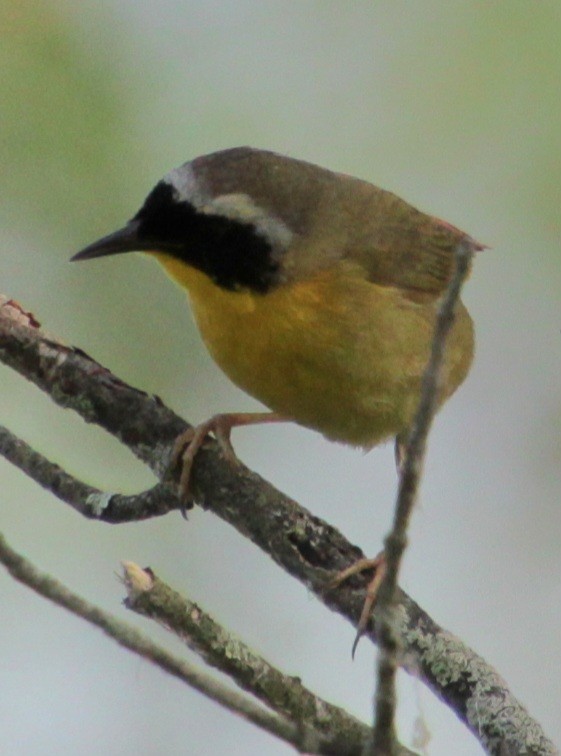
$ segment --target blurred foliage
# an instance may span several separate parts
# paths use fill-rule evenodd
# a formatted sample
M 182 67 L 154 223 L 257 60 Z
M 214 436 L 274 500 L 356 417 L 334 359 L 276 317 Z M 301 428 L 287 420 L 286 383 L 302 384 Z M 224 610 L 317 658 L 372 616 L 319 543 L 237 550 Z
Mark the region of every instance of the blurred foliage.
M 56 238 L 62 228 L 67 238 L 69 226 L 78 229 L 90 225 L 83 211 L 90 201 L 109 215 L 117 216 L 123 211 L 117 204 L 127 196 L 126 187 L 136 166 L 134 140 L 131 136 L 132 93 L 141 89 L 132 69 L 126 71 L 127 87 L 124 83 L 124 71 L 118 69 L 115 57 L 102 54 L 111 43 L 111 31 L 106 22 L 102 31 L 93 25 L 91 35 L 99 35 L 99 46 L 93 56 L 81 42 L 79 28 L 61 6 L 42 0 L 0 0 L 0 139 L 3 169 L 0 175 L 0 188 L 3 198 L 4 228 L 40 228 L 42 238 L 51 234 Z M 117 50 L 122 43 L 114 38 L 113 47 Z M 122 169 L 124 164 L 128 166 L 126 174 Z
M 495 182 L 501 182 L 502 188 L 491 200 L 499 203 L 506 197 L 505 210 L 511 213 L 510 222 L 527 230 L 535 223 L 555 245 L 545 250 L 558 284 L 561 273 L 558 249 L 561 233 L 561 100 L 559 96 L 559 74 L 561 70 L 561 3 L 551 0 L 539 3 L 516 0 L 504 3 L 462 2 L 444 3 L 433 0 L 423 4 L 400 3 L 407 10 L 408 46 L 402 37 L 388 41 L 391 63 L 388 78 L 392 85 L 384 88 L 381 105 L 388 120 L 394 118 L 405 139 L 411 140 L 411 123 L 415 123 L 416 148 L 430 159 L 431 167 L 441 166 L 449 177 L 452 170 L 465 169 L 465 155 L 473 155 L 473 168 L 481 185 L 492 180 L 480 172 L 486 163 Z

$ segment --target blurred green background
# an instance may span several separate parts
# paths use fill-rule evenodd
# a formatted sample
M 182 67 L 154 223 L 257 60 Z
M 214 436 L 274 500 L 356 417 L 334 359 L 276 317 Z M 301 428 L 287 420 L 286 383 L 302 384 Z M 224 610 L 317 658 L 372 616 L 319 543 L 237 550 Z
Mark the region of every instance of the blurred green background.
M 236 2 L 0 0 L 1 291 L 31 309 L 49 332 L 85 350 L 125 380 L 158 395 L 193 422 L 219 411 L 251 409 L 258 405 L 232 387 L 205 354 L 180 291 L 148 260 L 136 255 L 78 265 L 67 264 L 71 253 L 132 217 L 150 188 L 168 169 L 207 151 L 243 144 L 268 148 L 368 179 L 464 229 L 492 248 L 479 255 L 464 297 L 476 322 L 478 351 L 470 379 L 440 415 L 434 427 L 420 504 L 414 518 L 402 584 L 428 612 L 493 663 L 552 738 L 561 743 L 561 509 L 561 405 L 561 103 L 561 5 L 556 1 L 495 3 L 455 0 L 360 2 L 244 0 Z M 186 523 L 176 514 L 143 524 L 115 527 L 84 521 L 0 459 L 3 531 L 14 546 L 79 592 L 178 649 L 172 639 L 125 612 L 115 571 L 123 558 L 150 565 L 271 660 L 321 694 L 369 720 L 374 650 L 364 641 L 351 664 L 352 628 L 327 610 L 228 527 L 196 509 Z M 15 754 L 286 754 L 292 751 L 198 696 L 2 575 L 0 751 Z M 363 456 L 302 429 L 267 427 L 236 432 L 235 447 L 245 462 L 375 555 L 389 524 L 396 492 L 391 447 Z M 57 407 L 1 365 L 0 420 L 56 462 L 103 489 L 132 492 L 152 483 L 151 475 L 113 440 Z M 427 754 L 480 754 L 474 740 L 421 684 L 404 674 L 400 681 L 400 737 L 410 744 L 420 716 L 431 733 Z

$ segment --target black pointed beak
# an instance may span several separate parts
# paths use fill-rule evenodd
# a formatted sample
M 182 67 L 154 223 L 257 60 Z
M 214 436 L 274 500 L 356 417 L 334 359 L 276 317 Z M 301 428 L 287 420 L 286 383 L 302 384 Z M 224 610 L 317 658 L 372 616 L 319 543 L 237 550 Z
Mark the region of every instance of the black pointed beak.
M 132 220 L 126 226 L 119 230 L 102 238 L 86 247 L 72 257 L 70 261 L 75 261 L 91 259 L 104 256 L 134 251 L 140 251 L 149 249 L 153 250 L 155 246 L 154 242 L 147 246 L 146 240 L 141 238 L 139 234 L 139 228 L 140 224 L 138 220 Z

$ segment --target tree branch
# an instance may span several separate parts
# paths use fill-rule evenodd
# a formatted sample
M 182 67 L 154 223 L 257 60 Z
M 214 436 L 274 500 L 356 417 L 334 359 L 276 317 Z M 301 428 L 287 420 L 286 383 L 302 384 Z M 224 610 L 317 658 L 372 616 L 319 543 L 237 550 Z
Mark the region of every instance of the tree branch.
M 454 322 L 454 313 L 463 283 L 467 277 L 476 245 L 466 239 L 458 245 L 455 251 L 456 266 L 438 312 L 430 357 L 423 376 L 420 401 L 405 448 L 404 455 L 400 468 L 398 492 L 392 529 L 385 540 L 385 558 L 386 570 L 377 599 L 375 627 L 379 646 L 374 722 L 371 750 L 372 756 L 393 756 L 397 749 L 397 739 L 395 729 L 396 696 L 395 679 L 401 651 L 401 639 L 398 633 L 395 618 L 397 603 L 398 578 L 402 557 L 407 544 L 407 531 L 411 515 L 416 501 L 423 468 L 427 439 L 437 406 L 440 376 L 447 336 Z
M 160 483 L 140 494 L 126 496 L 102 491 L 84 483 L 68 473 L 57 464 L 50 461 L 6 428 L 0 424 L 0 454 L 40 485 L 73 508 L 78 513 L 88 518 L 114 524 L 146 519 L 163 515 L 178 508 L 176 488 L 167 483 Z
M 296 748 L 300 752 L 330 756 L 360 756 L 363 742 L 369 731 L 368 727 L 334 706 L 315 696 L 301 685 L 297 679 L 283 675 L 272 667 L 266 670 L 264 659 L 260 670 L 265 679 L 244 687 L 268 704 L 272 712 L 258 705 L 247 696 L 237 693 L 156 644 L 137 630 L 79 596 L 48 574 L 40 571 L 28 560 L 9 546 L 0 533 L 0 561 L 15 579 L 49 600 L 99 628 L 120 645 L 159 667 L 215 702 Z M 203 625 L 213 623 L 222 643 L 228 634 L 190 602 L 185 603 L 181 597 L 159 581 L 151 584 L 152 578 L 148 573 L 129 563 L 125 568 L 129 606 L 139 613 L 156 619 L 169 626 L 170 617 L 177 630 L 178 612 L 189 610 L 192 629 L 199 621 Z M 213 664 L 239 681 L 239 676 L 247 673 L 257 660 L 242 642 L 230 637 L 229 650 L 235 647 L 240 655 L 238 667 Z M 415 756 L 413 751 L 398 745 L 398 756 Z M 272 695 L 258 695 L 258 688 L 264 691 L 269 684 Z M 184 639 L 187 625 L 184 620 L 181 635 Z M 297 701 L 306 705 L 306 709 L 299 710 Z M 291 700 L 292 705 L 283 705 L 284 699 Z
M 154 620 L 173 632 L 210 665 L 231 677 L 240 687 L 249 692 L 280 715 L 314 733 L 323 746 L 321 752 L 342 756 L 361 755 L 370 734 L 370 729 L 340 708 L 323 700 L 303 686 L 299 678 L 286 675 L 274 667 L 262 657 L 252 652 L 248 646 L 218 623 L 197 604 L 176 592 L 148 570 L 143 570 L 136 564 L 124 562 L 125 581 L 128 591 L 127 606 L 139 614 Z M 398 754 L 413 756 L 413 752 L 398 744 Z
M 282 739 L 300 749 L 307 749 L 311 753 L 335 753 L 327 750 L 318 750 L 321 744 L 317 734 L 264 709 L 247 697 L 233 691 L 188 663 L 163 649 L 139 632 L 98 607 L 86 601 L 48 574 L 41 572 L 32 564 L 8 545 L 4 537 L 0 534 L 0 561 L 15 579 L 31 588 L 39 594 L 99 628 L 120 645 L 159 667 L 234 713 L 242 716 L 262 729 Z
M 339 531 L 315 516 L 243 466 L 235 469 L 223 460 L 215 443 L 210 441 L 197 456 L 193 469 L 192 488 L 197 502 L 205 509 L 209 509 L 249 538 L 332 609 L 345 617 L 356 626 L 364 600 L 365 576 L 355 576 L 336 591 L 325 593 L 324 588 L 333 575 L 364 556 L 360 550 L 348 542 Z M 88 422 L 96 423 L 120 440 L 165 482 L 173 440 L 189 426 L 157 399 L 126 385 L 85 354 L 44 336 L 32 321 L 22 324 L 13 314 L 13 307 L 0 307 L 0 359 L 45 391 L 58 405 L 75 410 Z M 407 594 L 397 590 L 396 626 L 404 647 L 403 666 L 421 679 L 454 711 L 490 753 L 498 754 L 510 747 L 529 754 L 554 754 L 557 750 L 510 692 L 502 679 L 484 660 L 439 626 Z M 369 622 L 368 637 L 375 639 L 373 627 Z

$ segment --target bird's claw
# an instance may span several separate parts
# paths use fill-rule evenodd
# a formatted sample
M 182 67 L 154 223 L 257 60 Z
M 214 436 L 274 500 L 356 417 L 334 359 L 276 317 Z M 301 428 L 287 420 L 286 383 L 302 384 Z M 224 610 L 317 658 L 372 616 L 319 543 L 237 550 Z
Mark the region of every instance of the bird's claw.
M 347 568 L 337 573 L 329 582 L 326 589 L 330 591 L 337 588 L 351 577 L 367 570 L 374 570 L 374 576 L 369 582 L 366 589 L 366 595 L 357 626 L 357 631 L 352 648 L 352 657 L 354 658 L 355 652 L 359 642 L 366 630 L 370 616 L 375 605 L 380 587 L 384 579 L 386 572 L 386 561 L 384 552 L 382 551 L 374 558 L 363 558 L 358 560 Z
M 224 457 L 231 465 L 238 465 L 239 461 L 235 453 L 230 440 L 231 429 L 234 423 L 229 415 L 216 415 L 195 427 L 189 428 L 176 439 L 172 453 L 171 468 L 176 469 L 180 464 L 179 496 L 183 505 L 189 507 L 193 500 L 190 484 L 193 464 L 196 456 L 207 440 L 208 434 L 213 433 Z

